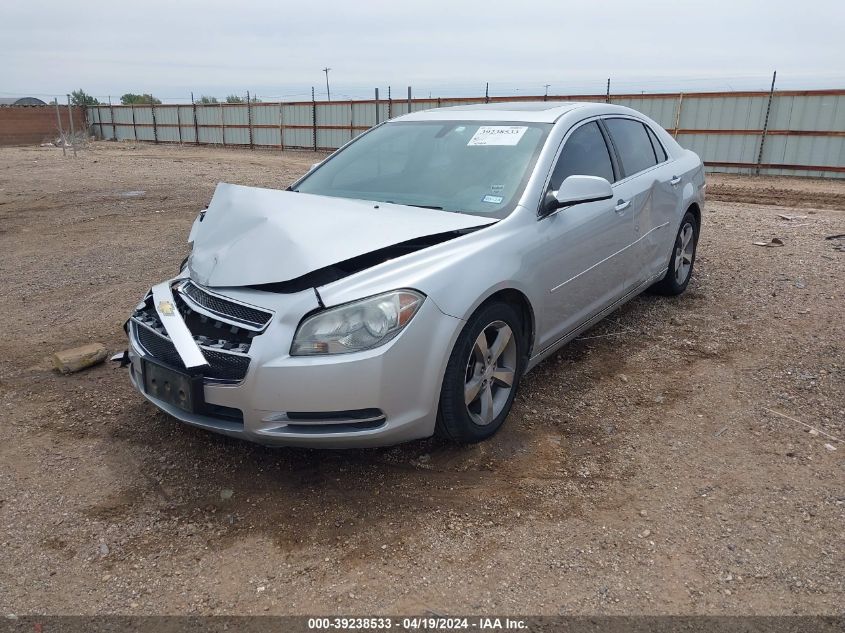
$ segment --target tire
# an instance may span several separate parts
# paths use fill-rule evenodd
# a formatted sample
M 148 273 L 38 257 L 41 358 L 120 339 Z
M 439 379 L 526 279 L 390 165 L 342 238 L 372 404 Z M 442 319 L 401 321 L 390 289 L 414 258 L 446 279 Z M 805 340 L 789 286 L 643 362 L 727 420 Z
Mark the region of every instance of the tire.
M 470 318 L 455 343 L 445 373 L 441 391 L 435 435 L 460 443 L 474 443 L 489 438 L 497 432 L 510 412 L 523 369 L 526 344 L 521 319 L 517 311 L 507 303 L 497 301 L 483 306 Z M 478 386 L 477 394 L 468 405 L 467 400 Z M 492 358 L 498 350 L 498 358 Z M 509 378 L 510 386 L 506 386 Z
M 664 278 L 651 287 L 652 292 L 667 296 L 676 296 L 682 294 L 686 289 L 692 276 L 699 234 L 699 225 L 694 215 L 688 211 L 683 218 L 674 242 Z

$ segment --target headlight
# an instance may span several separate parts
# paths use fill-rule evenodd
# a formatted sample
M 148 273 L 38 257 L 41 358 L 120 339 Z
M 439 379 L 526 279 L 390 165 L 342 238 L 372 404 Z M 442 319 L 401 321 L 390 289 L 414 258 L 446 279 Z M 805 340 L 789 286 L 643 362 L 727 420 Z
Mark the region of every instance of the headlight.
M 412 290 L 397 290 L 326 310 L 307 318 L 299 325 L 291 347 L 291 355 L 298 356 L 348 353 L 370 349 L 386 343 L 398 334 L 411 320 L 422 304 L 425 296 Z

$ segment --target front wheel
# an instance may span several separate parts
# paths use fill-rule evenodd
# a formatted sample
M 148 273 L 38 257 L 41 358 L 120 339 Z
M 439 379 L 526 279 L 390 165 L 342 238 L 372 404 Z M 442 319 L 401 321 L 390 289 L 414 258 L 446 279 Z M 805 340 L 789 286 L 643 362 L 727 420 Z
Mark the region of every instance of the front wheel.
M 501 427 L 511 408 L 520 377 L 525 346 L 523 330 L 519 315 L 509 304 L 496 302 L 483 307 L 470 318 L 457 340 L 449 360 L 442 385 L 436 429 L 437 434 L 460 443 L 474 443 L 490 437 Z
M 676 237 L 665 277 L 651 288 L 655 293 L 671 296 L 679 295 L 684 292 L 691 278 L 695 259 L 699 230 L 698 224 L 695 217 L 691 212 L 687 212 L 682 221 Z

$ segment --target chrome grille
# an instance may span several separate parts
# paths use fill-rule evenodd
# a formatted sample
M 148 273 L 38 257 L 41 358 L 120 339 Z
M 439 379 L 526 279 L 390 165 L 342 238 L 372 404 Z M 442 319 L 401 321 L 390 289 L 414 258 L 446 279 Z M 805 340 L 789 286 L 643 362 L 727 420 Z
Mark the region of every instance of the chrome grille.
M 225 319 L 229 319 L 261 329 L 267 325 L 272 317 L 272 313 L 229 300 L 210 293 L 189 280 L 176 289 L 199 306 Z

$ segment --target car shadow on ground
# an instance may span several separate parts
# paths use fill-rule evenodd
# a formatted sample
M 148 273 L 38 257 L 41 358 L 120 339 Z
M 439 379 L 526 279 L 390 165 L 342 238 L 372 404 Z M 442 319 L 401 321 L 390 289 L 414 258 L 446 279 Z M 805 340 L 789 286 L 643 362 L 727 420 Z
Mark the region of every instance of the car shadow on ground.
M 434 438 L 388 448 L 329 450 L 266 447 L 218 435 L 183 424 L 156 409 L 122 383 L 127 377 L 116 371 L 96 388 L 120 390 L 126 406 L 105 432 L 105 440 L 113 445 L 112 462 L 116 492 L 86 510 L 87 516 L 119 523 L 138 513 L 152 512 L 163 517 L 156 537 L 142 537 L 150 548 L 183 525 L 206 526 L 208 544 L 224 547 L 243 534 L 263 535 L 286 549 L 310 542 L 346 541 L 384 531 L 395 535 L 424 522 L 441 521 L 446 525 L 456 517 L 500 517 L 504 511 L 515 516 L 543 514 L 560 519 L 579 514 L 584 490 L 595 490 L 628 475 L 614 457 L 621 436 L 616 424 L 584 404 L 594 402 L 598 380 L 621 371 L 633 346 L 641 344 L 632 333 L 638 316 L 655 309 L 654 298 L 645 297 L 631 303 L 526 375 L 506 425 L 492 440 L 464 447 Z

